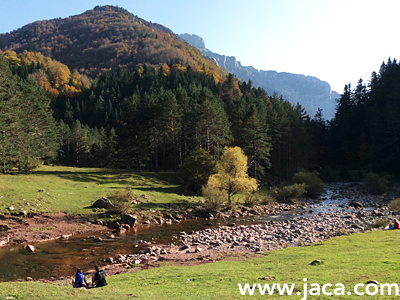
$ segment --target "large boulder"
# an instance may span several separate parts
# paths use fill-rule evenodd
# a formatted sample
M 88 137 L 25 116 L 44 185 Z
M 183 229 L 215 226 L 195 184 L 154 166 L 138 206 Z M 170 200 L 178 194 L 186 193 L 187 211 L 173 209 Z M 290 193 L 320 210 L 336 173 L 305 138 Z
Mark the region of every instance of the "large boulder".
M 102 208 L 109 209 L 113 207 L 113 206 L 109 199 L 105 198 L 106 197 L 102 197 L 98 199 L 92 204 L 92 207 L 97 208 Z
M 135 224 L 137 219 L 137 216 L 129 214 L 124 214 L 121 216 L 121 220 L 125 223 L 131 226 L 132 228 Z

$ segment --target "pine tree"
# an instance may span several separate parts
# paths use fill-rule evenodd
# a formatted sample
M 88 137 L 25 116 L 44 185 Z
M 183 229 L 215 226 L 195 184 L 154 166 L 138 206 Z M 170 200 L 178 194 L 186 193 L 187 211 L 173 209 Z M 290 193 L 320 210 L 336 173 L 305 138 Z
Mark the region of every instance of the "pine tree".
M 104 147 L 104 166 L 105 166 L 109 168 L 114 168 L 115 166 L 115 159 L 117 155 L 117 138 L 116 133 L 114 128 L 111 128 L 111 129 L 107 136 Z
M 0 124 L 2 129 L 1 136 L 1 144 L 0 148 L 1 160 L 4 172 L 13 166 L 22 169 L 27 173 L 38 165 L 40 160 L 48 159 L 54 157 L 57 149 L 56 132 L 56 126 L 49 106 L 50 100 L 34 79 L 30 78 L 24 81 L 18 81 L 11 73 L 8 64 L 3 55 L 0 54 Z
M 13 162 L 15 162 L 16 150 L 15 144 L 13 142 L 14 135 L 19 129 L 18 108 L 18 103 L 21 97 L 20 93 L 18 92 L 16 79 L 12 75 L 9 69 L 9 65 L 8 61 L 3 54 L 0 54 L 0 126 L 1 130 L 0 135 L 0 159 L 2 171 L 4 173 L 13 166 Z
M 39 87 L 34 79 L 29 78 L 24 82 L 20 82 L 20 89 L 25 96 L 20 102 L 20 121 L 21 123 L 20 130 L 14 142 L 18 144 L 19 159 L 19 163 L 21 167 L 25 172 L 29 172 L 33 168 L 37 166 L 40 160 L 47 159 L 54 159 L 57 147 L 58 149 L 56 132 L 57 132 L 55 121 L 52 116 L 52 113 L 49 106 L 50 100 L 46 95 L 45 91 Z

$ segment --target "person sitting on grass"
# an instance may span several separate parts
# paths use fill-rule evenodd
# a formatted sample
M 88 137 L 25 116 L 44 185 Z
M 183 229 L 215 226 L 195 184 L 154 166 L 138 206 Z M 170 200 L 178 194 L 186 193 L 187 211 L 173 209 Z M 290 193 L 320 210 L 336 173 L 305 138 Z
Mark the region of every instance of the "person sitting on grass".
M 86 287 L 87 284 L 86 281 L 84 274 L 83 274 L 81 269 L 78 269 L 74 279 L 73 280 L 73 287 L 75 288 L 79 288 Z
M 92 279 L 93 288 L 94 287 L 101 287 L 107 285 L 106 278 L 107 274 L 106 273 L 104 270 L 99 270 L 99 267 L 97 266 L 95 266 L 96 273 L 94 275 Z
M 400 229 L 400 222 L 395 218 L 393 218 L 394 223 L 390 225 L 389 229 Z

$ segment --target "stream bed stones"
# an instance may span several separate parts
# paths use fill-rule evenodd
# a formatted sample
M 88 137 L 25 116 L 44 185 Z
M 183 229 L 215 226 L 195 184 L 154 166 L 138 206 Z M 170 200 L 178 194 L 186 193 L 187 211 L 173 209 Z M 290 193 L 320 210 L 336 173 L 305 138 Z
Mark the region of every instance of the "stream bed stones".
M 215 228 L 209 228 L 189 234 L 180 234 L 178 239 L 185 245 L 197 245 L 218 251 L 230 249 L 234 251 L 246 251 L 263 252 L 293 246 L 300 246 L 322 241 L 335 236 L 370 230 L 374 227 L 374 222 L 378 217 L 389 218 L 391 214 L 384 205 L 386 195 L 374 196 L 363 193 L 358 187 L 345 184 L 331 184 L 329 188 L 329 192 L 321 197 L 321 201 L 302 208 L 303 211 L 288 217 L 283 221 L 276 221 L 272 220 L 266 221 L 261 224 L 235 226 L 233 223 Z M 372 207 L 372 209 L 365 209 L 365 207 Z
M 391 197 L 387 195 L 374 196 L 365 193 L 359 185 L 339 183 L 329 185 L 326 193 L 318 199 L 292 204 L 281 204 L 274 206 L 258 206 L 254 208 L 243 207 L 229 212 L 221 212 L 214 216 L 223 220 L 230 218 L 226 221 L 227 226 L 220 226 L 187 233 L 183 231 L 175 236 L 171 245 L 156 245 L 146 244 L 138 245 L 140 250 L 138 254 L 120 255 L 114 258 L 114 263 L 122 263 L 131 266 L 165 260 L 186 261 L 195 259 L 201 261 L 213 261 L 209 254 L 238 253 L 261 253 L 288 247 L 302 246 L 323 241 L 331 237 L 372 230 L 377 219 L 393 217 L 386 206 Z M 255 224 L 249 225 L 236 225 L 240 222 L 230 220 L 231 217 L 254 217 Z M 187 215 L 173 215 L 163 223 L 167 224 L 173 220 L 180 221 L 193 213 Z M 353 202 L 357 202 L 357 205 L 349 205 Z M 213 215 L 209 215 L 207 219 L 212 219 Z M 281 211 L 286 213 L 280 215 Z M 276 219 L 270 218 L 276 216 Z

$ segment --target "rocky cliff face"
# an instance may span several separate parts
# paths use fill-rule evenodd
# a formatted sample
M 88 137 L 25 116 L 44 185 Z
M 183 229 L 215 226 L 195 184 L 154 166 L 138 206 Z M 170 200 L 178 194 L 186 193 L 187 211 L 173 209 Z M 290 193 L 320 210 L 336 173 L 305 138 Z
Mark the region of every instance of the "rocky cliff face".
M 330 86 L 327 82 L 322 81 L 315 77 L 298 74 L 294 74 L 282 72 L 258 70 L 250 66 L 243 66 L 235 57 L 222 55 L 213 52 L 205 48 L 205 43 L 203 39 L 196 35 L 191 35 L 186 33 L 179 36 L 200 50 L 206 55 L 214 60 L 229 72 L 236 75 L 240 79 L 245 81 L 252 80 L 254 87 L 261 87 L 266 90 L 269 96 L 276 92 L 288 101 L 294 104 L 300 103 L 312 118 L 320 107 L 323 111 L 323 117 L 327 120 L 332 119 L 335 113 L 336 101 L 340 96 L 337 92 L 331 90 Z

